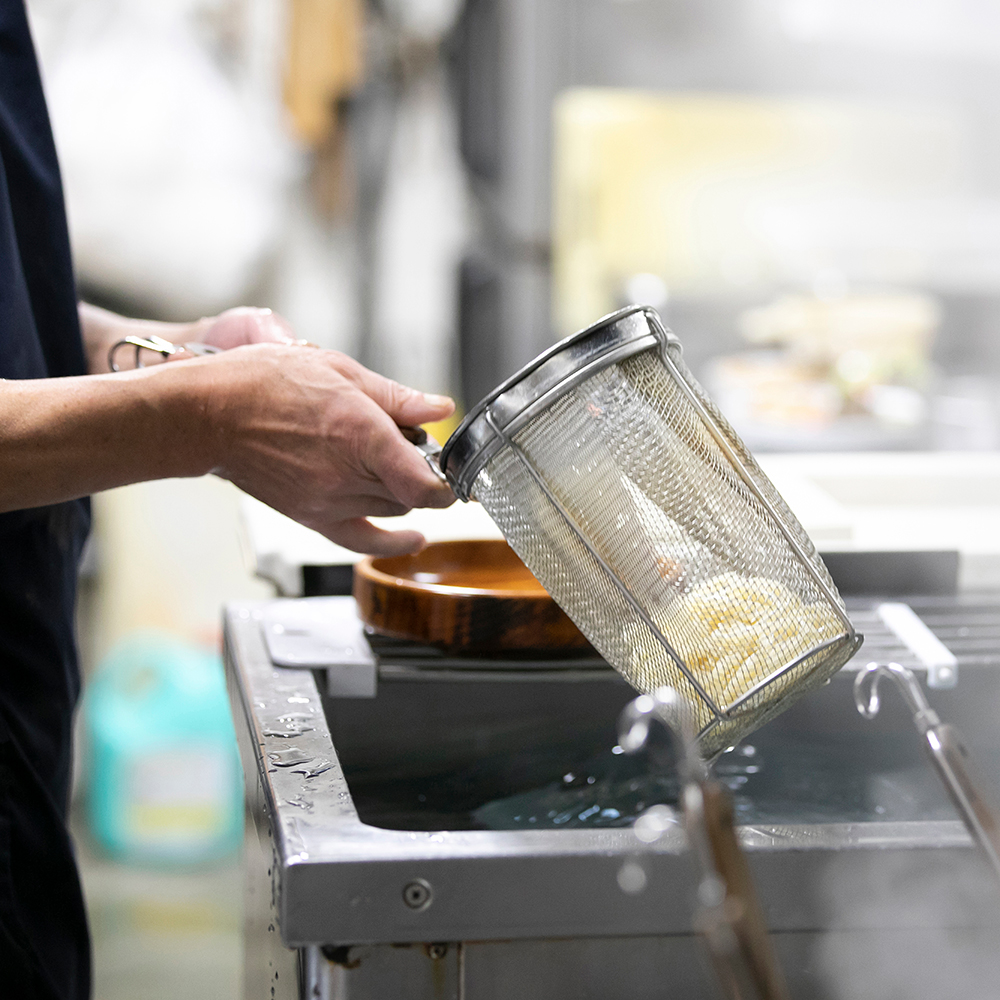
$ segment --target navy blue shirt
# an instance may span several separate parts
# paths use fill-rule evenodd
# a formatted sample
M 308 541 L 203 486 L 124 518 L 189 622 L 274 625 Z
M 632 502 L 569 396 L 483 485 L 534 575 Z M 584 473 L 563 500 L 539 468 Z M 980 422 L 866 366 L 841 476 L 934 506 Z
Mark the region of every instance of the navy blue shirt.
M 65 822 L 71 770 L 71 720 L 79 689 L 73 625 L 77 564 L 89 526 L 89 501 L 80 500 L 47 507 L 0 514 L 0 972 L 5 997 L 83 998 L 89 994 L 89 951 L 81 897 Z M 0 0 L 0 379 L 28 379 L 80 375 L 86 372 L 59 169 L 37 65 L 21 0 Z
M 13 380 L 86 374 L 59 169 L 36 62 L 21 2 L 0 1 L 0 377 Z M 0 515 L 0 663 L 0 738 L 24 739 L 38 714 L 66 713 L 76 698 L 78 684 L 72 627 L 77 562 L 90 519 L 87 501 L 75 502 Z M 44 767 L 59 767 L 59 760 L 39 760 Z

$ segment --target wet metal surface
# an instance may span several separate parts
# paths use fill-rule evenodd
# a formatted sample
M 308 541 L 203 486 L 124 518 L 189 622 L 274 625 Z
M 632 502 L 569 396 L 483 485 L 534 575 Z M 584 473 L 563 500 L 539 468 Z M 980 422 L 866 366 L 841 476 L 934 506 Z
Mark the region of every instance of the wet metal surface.
M 603 713 L 613 727 L 616 699 L 627 700 L 629 690 L 610 677 L 568 684 L 539 678 L 480 684 L 495 724 L 509 724 L 510 732 L 482 735 L 468 676 L 411 665 L 401 675 L 381 671 L 376 699 L 323 701 L 321 673 L 273 667 L 260 634 L 260 605 L 231 606 L 226 620 L 226 661 L 244 762 L 263 816 L 273 826 L 274 864 L 271 876 L 281 939 L 289 945 L 591 937 L 688 933 L 694 880 L 680 830 L 669 831 L 651 852 L 625 828 L 477 829 L 396 830 L 362 821 L 352 789 L 374 788 L 393 768 L 426 772 L 518 743 L 554 747 L 553 767 L 563 751 L 561 721 L 551 705 L 566 703 L 600 750 Z M 833 927 L 971 925 L 991 922 L 997 903 L 963 826 L 945 812 L 921 812 L 918 801 L 908 819 L 839 822 L 831 815 L 803 823 L 747 816 L 742 831 L 772 930 L 794 932 Z M 962 608 L 946 608 L 935 628 L 974 629 L 956 636 L 960 681 L 955 691 L 934 692 L 939 711 L 962 726 L 974 750 L 984 749 L 1000 704 L 990 656 L 973 630 L 996 628 L 998 602 L 974 604 L 955 598 Z M 822 741 L 844 731 L 883 735 L 885 747 L 915 735 L 906 716 L 887 711 L 878 731 L 855 714 L 848 687 L 838 678 L 751 739 L 767 765 L 767 740 Z M 839 885 L 894 886 L 903 872 L 913 887 L 948 884 L 950 895 L 930 908 L 901 903 L 894 892 L 841 894 Z M 625 893 L 617 879 L 624 863 L 635 862 L 647 874 L 643 892 Z M 408 906 L 403 890 L 418 879 L 430 887 L 433 900 L 423 908 Z M 292 742 L 280 735 L 293 713 L 302 729 Z M 291 749 L 308 760 L 281 767 Z M 523 728 L 508 706 L 520 705 Z

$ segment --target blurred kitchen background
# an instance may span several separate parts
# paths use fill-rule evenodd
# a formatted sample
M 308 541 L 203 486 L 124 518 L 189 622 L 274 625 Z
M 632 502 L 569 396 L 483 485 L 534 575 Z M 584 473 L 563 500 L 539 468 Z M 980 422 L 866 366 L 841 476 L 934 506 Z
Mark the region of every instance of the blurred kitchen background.
M 131 315 L 187 320 L 239 304 L 268 305 L 288 317 L 301 338 L 346 352 L 402 382 L 456 396 L 463 411 L 546 346 L 623 304 L 641 302 L 656 306 L 683 342 L 688 362 L 753 448 L 761 451 L 996 450 L 1000 444 L 1000 5 L 982 0 L 28 0 L 63 169 L 81 297 Z M 101 728 L 114 703 L 180 662 L 219 645 L 219 608 L 225 600 L 269 596 L 241 542 L 236 488 L 211 479 L 144 484 L 100 495 L 81 596 L 80 634 L 87 675 L 123 678 L 87 705 L 80 789 L 103 787 L 104 805 L 80 812 L 80 840 L 97 942 L 97 997 L 237 996 L 240 876 L 234 837 L 185 841 L 193 813 L 146 806 L 147 850 L 115 838 L 113 769 L 102 771 Z M 225 760 L 214 786 L 197 794 L 230 816 Z M 206 749 L 226 725 L 206 720 Z M 153 634 L 163 637 L 153 663 L 145 645 Z

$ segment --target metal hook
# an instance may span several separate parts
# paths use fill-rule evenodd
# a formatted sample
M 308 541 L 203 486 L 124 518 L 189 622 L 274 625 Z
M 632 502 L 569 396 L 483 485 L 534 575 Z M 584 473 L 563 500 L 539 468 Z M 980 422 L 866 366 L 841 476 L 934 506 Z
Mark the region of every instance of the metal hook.
M 672 687 L 663 687 L 634 699 L 619 716 L 619 743 L 626 752 L 636 752 L 647 744 L 652 724 L 657 721 L 666 729 L 678 751 L 678 769 L 683 782 L 681 801 L 688 838 L 701 870 L 699 891 L 700 907 L 693 921 L 708 943 L 725 995 L 733 1000 L 787 1000 L 787 990 L 769 940 L 764 916 L 734 828 L 731 802 L 725 789 L 709 775 L 707 766 L 698 753 L 692 707 Z M 636 821 L 637 835 L 644 843 L 652 843 L 666 825 L 655 805 Z M 638 826 L 648 817 L 651 837 L 643 836 Z
M 984 790 L 989 788 L 973 771 L 967 750 L 960 734 L 953 726 L 942 723 L 936 712 L 930 707 L 915 675 L 908 669 L 897 663 L 881 664 L 873 662 L 857 673 L 854 684 L 854 699 L 859 712 L 868 719 L 875 718 L 880 708 L 878 685 L 881 676 L 890 677 L 896 683 L 913 715 L 913 720 L 922 737 L 924 747 L 948 794 L 967 828 L 984 853 L 996 874 L 1000 878 L 1000 813 Z
M 883 664 L 872 662 L 857 673 L 853 688 L 856 707 L 863 717 L 870 720 L 876 718 L 881 706 L 878 685 L 882 677 L 890 677 L 899 689 L 919 728 L 922 733 L 940 724 L 940 719 L 928 703 L 919 682 L 911 670 L 895 662 Z
M 686 781 L 703 781 L 707 775 L 707 769 L 697 750 L 694 722 L 691 708 L 671 686 L 657 688 L 652 694 L 644 694 L 630 702 L 620 714 L 618 725 L 619 745 L 628 753 L 636 753 L 647 744 L 651 725 L 654 721 L 660 723 L 670 735 L 676 751 L 682 779 Z

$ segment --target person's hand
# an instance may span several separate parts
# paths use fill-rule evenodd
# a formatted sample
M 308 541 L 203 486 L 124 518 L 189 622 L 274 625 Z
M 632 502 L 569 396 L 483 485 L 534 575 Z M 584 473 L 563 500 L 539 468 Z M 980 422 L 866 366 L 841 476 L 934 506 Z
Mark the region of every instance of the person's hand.
M 184 325 L 131 320 L 81 302 L 80 314 L 92 372 L 107 372 L 107 347 L 129 334 L 156 335 L 177 345 L 196 341 L 218 348 L 220 353 L 197 357 L 186 351 L 170 356 L 166 365 L 155 365 L 169 380 L 153 382 L 169 394 L 175 385 L 181 409 L 172 411 L 185 432 L 168 446 L 171 456 L 160 454 L 156 475 L 166 474 L 159 465 L 185 475 L 214 471 L 280 511 L 349 548 L 375 554 L 400 554 L 418 550 L 425 541 L 417 531 L 383 531 L 366 520 L 367 516 L 396 516 L 416 506 L 445 507 L 455 500 L 451 490 L 432 473 L 422 455 L 402 436 L 398 428 L 444 419 L 455 409 L 451 399 L 423 394 L 383 378 L 340 353 L 309 347 L 294 339 L 288 323 L 270 310 L 242 307 Z M 141 454 L 134 458 L 135 471 L 113 470 L 94 478 L 94 489 L 147 477 Z
M 298 343 L 293 335 L 291 326 L 283 317 L 269 309 L 250 307 L 238 307 L 227 310 L 215 317 L 204 318 L 191 325 L 187 335 L 183 338 L 185 342 L 195 341 L 223 350 L 259 343 L 274 343 L 291 344 Z
M 207 408 L 212 470 L 262 501 L 349 549 L 373 554 L 392 555 L 419 551 L 425 540 L 415 531 L 386 531 L 369 523 L 367 516 L 399 516 L 414 507 L 446 507 L 456 499 L 450 489 L 435 476 L 420 453 L 404 437 L 398 428 L 444 419 L 455 409 L 447 397 L 426 395 L 379 376 L 339 352 L 273 343 L 259 343 L 192 361 L 209 383 L 201 395 Z

